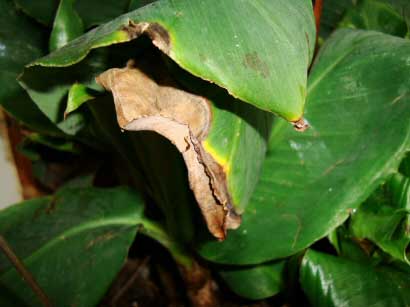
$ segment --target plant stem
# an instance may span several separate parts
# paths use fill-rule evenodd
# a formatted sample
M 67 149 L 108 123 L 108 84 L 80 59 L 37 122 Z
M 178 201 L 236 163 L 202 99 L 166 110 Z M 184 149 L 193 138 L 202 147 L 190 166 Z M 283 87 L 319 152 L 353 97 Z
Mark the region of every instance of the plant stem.
M 33 291 L 38 297 L 42 304 L 46 307 L 53 307 L 48 297 L 35 280 L 34 277 L 28 270 L 23 263 L 13 251 L 11 247 L 2 235 L 0 235 L 0 248 L 16 269 L 22 276 L 32 289 Z
M 314 9 L 314 13 L 316 24 L 317 38 L 319 33 L 320 28 L 320 24 L 323 7 L 323 0 L 316 0 L 315 2 Z
M 24 140 L 24 136 L 20 126 L 15 119 L 4 113 L 4 117 L 7 125 L 7 129 L 8 138 L 10 145 L 14 162 L 18 175 L 22 189 L 22 195 L 24 199 L 29 199 L 40 196 L 43 194 L 36 183 L 32 171 L 32 165 L 30 160 L 20 153 L 17 149 L 20 143 Z

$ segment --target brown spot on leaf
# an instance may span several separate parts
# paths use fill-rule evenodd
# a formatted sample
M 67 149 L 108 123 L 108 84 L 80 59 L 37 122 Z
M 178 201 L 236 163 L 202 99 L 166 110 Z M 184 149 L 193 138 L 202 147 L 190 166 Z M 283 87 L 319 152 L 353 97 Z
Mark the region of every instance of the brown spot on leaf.
M 243 62 L 244 66 L 257 72 L 264 78 L 268 78 L 270 75 L 270 71 L 268 66 L 265 62 L 261 60 L 257 52 L 254 52 L 246 54 Z
M 99 243 L 113 239 L 115 236 L 115 235 L 112 231 L 108 231 L 110 232 L 105 233 L 94 238 L 92 239 L 94 240 L 89 241 L 86 246 L 86 249 L 90 249 L 91 248 L 95 245 Z
M 336 169 L 336 167 L 337 167 L 344 163 L 346 161 L 343 159 L 341 159 L 337 161 L 331 165 L 323 172 L 322 176 L 326 176 Z

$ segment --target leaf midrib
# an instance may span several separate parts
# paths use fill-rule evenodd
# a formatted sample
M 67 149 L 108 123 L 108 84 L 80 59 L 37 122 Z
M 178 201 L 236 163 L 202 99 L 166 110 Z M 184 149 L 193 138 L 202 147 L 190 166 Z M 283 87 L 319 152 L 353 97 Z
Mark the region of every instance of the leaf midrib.
M 136 226 L 142 223 L 142 220 L 138 218 L 134 218 L 114 217 L 116 218 L 103 219 L 96 221 L 87 222 L 70 229 L 64 231 L 40 247 L 35 251 L 28 256 L 22 259 L 25 265 L 27 266 L 43 256 L 43 254 L 54 247 L 55 245 L 60 243 L 70 237 L 72 237 L 89 230 L 94 229 L 110 226 Z M 0 275 L 0 280 L 6 278 L 10 275 L 16 270 L 12 267 Z

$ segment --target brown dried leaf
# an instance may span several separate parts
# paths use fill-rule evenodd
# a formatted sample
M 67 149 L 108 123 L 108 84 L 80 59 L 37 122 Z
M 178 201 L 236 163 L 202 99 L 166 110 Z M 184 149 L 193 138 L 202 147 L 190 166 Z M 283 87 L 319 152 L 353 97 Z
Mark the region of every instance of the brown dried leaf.
M 239 227 L 240 217 L 233 211 L 226 185 L 226 178 L 221 166 L 203 149 L 202 142 L 206 136 L 212 120 L 212 116 L 209 101 L 203 97 L 192 94 L 177 88 L 170 78 L 162 76 L 160 84 L 155 81 L 139 67 L 133 67 L 135 63 L 130 61 L 126 67 L 121 69 L 117 68 L 111 69 L 98 76 L 96 81 L 113 94 L 118 123 L 122 129 L 134 131 L 150 130 L 158 133 L 171 141 L 182 154 L 188 170 L 189 183 L 202 212 L 210 232 L 217 238 L 221 240 L 225 238 L 227 229 Z

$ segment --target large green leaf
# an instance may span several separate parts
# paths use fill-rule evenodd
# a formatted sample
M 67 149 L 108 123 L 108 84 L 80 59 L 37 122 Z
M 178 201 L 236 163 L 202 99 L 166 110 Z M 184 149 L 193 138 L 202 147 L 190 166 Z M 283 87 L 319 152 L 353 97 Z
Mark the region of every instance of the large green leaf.
M 290 255 L 306 247 L 327 234 L 346 219 L 353 208 L 357 208 L 386 177 L 397 170 L 400 161 L 410 146 L 410 123 L 407 119 L 410 115 L 410 41 L 372 31 L 339 30 L 324 46 L 313 68 L 309 83 L 309 93 L 306 114 L 312 128 L 302 134 L 294 132 L 282 119 L 275 122 L 273 129 L 268 154 L 263 166 L 261 178 L 246 210 L 241 228 L 229 234 L 228 239 L 222 243 L 206 241 L 199 246 L 200 253 L 206 258 L 217 262 L 241 264 L 258 263 Z
M 302 262 L 300 279 L 303 289 L 307 295 L 312 306 L 318 307 L 361 306 L 395 306 L 400 307 L 410 305 L 410 278 L 409 271 L 400 271 L 392 267 L 386 266 L 373 266 L 369 264 L 353 262 L 353 261 L 309 250 L 304 257 Z
M 27 18 L 17 12 L 11 0 L 1 0 L 0 5 L 0 105 L 16 118 L 32 128 L 41 131 L 51 133 L 58 133 L 58 131 L 30 100 L 22 90 L 16 80 L 17 76 L 23 69 L 24 65 L 37 58 L 43 55 L 43 47 L 46 40 L 41 28 L 36 25 Z
M 410 179 L 397 173 L 382 187 L 363 204 L 360 207 L 351 217 L 350 228 L 352 235 L 359 239 L 369 239 L 377 245 L 384 251 L 399 260 L 410 263 L 407 254 L 410 241 L 410 219 Z
M 310 0 L 285 1 L 247 0 L 234 0 L 205 2 L 198 0 L 162 0 L 120 17 L 91 31 L 65 47 L 33 63 L 32 65 L 51 66 L 67 66 L 76 63 L 85 57 L 91 49 L 131 40 L 145 32 L 149 34 L 156 45 L 182 67 L 196 76 L 209 80 L 227 89 L 233 95 L 262 109 L 277 113 L 290 121 L 298 121 L 302 118 L 306 94 L 307 69 L 313 54 L 315 35 L 314 20 Z
M 32 200 L 13 206 L 0 212 L 0 232 L 6 239 L 34 276 L 39 284 L 47 294 L 55 306 L 94 306 L 102 297 L 126 259 L 128 249 L 134 238 L 139 225 L 145 227 L 149 232 L 158 233 L 156 226 L 144 218 L 142 202 L 135 193 L 126 188 L 104 189 L 67 189 L 62 190 L 54 196 Z M 30 306 L 38 306 L 36 298 L 28 286 L 7 260 L 0 252 L 0 282 Z

